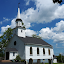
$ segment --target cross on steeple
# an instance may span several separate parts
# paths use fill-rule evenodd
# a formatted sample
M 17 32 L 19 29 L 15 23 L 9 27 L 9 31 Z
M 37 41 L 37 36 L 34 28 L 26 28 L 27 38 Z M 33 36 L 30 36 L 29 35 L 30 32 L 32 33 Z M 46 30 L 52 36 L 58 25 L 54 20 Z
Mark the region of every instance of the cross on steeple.
M 21 3 L 18 3 L 18 7 L 19 9 L 19 4 Z

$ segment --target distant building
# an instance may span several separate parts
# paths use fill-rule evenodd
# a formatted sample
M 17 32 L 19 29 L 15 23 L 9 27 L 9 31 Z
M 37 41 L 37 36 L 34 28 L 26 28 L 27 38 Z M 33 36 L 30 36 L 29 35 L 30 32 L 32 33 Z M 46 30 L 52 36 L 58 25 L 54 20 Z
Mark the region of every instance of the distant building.
M 53 63 L 57 63 L 57 58 L 54 54 L 53 61 Z

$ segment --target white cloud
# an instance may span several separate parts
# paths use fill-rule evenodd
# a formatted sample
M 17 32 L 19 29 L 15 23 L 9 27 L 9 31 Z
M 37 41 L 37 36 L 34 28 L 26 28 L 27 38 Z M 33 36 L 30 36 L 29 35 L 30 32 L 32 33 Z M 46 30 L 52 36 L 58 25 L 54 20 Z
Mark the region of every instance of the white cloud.
M 59 4 L 54 4 L 52 0 L 44 0 L 46 1 L 42 0 L 32 0 L 30 1 L 34 1 L 36 6 L 36 9 L 32 8 L 29 8 L 22 13 L 20 14 L 22 14 L 27 17 L 23 17 L 26 19 L 23 19 L 31 23 L 33 22 L 40 23 L 46 23 L 50 22 L 56 18 L 57 16 L 56 17 L 55 12 L 59 6 Z
M 26 5 L 29 5 L 30 0 L 23 0 L 26 1 Z
M 29 0 L 26 2 L 26 5 L 29 5 Z
M 9 27 L 14 28 L 16 25 L 15 20 L 17 19 L 13 19 L 11 22 L 11 25 L 3 26 L 1 28 L 1 33 L 0 37 L 3 33 L 4 31 L 5 33 L 5 29 L 6 31 Z
M 33 34 L 37 34 L 36 31 L 28 29 L 26 29 L 26 36 L 30 36 L 30 38 Z
M 11 22 L 11 26 L 10 24 L 11 28 L 14 28 L 16 25 L 16 21 L 15 23 L 16 18 L 14 18 Z
M 56 23 L 56 27 L 54 27 L 50 29 L 49 27 L 43 28 L 38 32 L 40 33 L 39 36 L 40 36 L 44 39 L 51 39 L 55 42 L 64 43 L 64 28 L 63 30 L 64 25 L 64 21 L 62 19 L 60 22 Z
M 53 28 L 53 31 L 61 32 L 64 31 L 64 21 L 62 19 L 60 22 L 56 23 L 56 27 Z
M 52 22 L 52 20 L 60 18 L 64 18 L 64 10 L 63 12 L 64 8 L 64 4 L 60 6 L 60 5 L 56 3 L 54 4 L 52 0 L 26 0 L 26 2 L 31 1 L 33 1 L 35 3 L 36 9 L 33 8 L 29 8 L 22 13 L 20 13 L 24 15 L 22 16 L 26 16 L 22 19 L 25 20 L 27 21 L 25 22 L 27 22 L 34 23 L 32 22 L 41 23 L 45 23 Z
M 40 36 L 44 39 L 51 39 L 55 34 L 55 33 L 51 31 L 53 30 L 48 27 L 44 28 L 43 28 L 38 32 L 40 32 L 39 36 Z
M 10 21 L 10 19 L 3 17 L 3 19 L 4 20 L 0 21 L 0 25 L 1 24 L 6 21 Z
M 53 32 L 57 33 L 51 38 L 56 42 L 64 43 L 64 21 L 62 19 L 60 22 L 56 23 L 56 27 L 53 28 Z
M 4 21 L 8 21 L 11 20 L 5 17 L 3 17 L 3 23 Z
M 55 41 L 53 42 L 64 43 L 64 35 L 63 37 L 64 33 L 64 32 L 60 32 L 62 33 L 58 33 L 51 38 Z
M 4 31 L 8 29 L 7 28 L 11 27 L 8 25 L 5 27 L 1 27 L 1 33 L 6 32 Z
M 64 10 L 63 12 L 64 8 L 64 3 L 62 6 L 58 6 L 58 7 L 55 12 L 54 14 L 56 18 L 64 18 Z

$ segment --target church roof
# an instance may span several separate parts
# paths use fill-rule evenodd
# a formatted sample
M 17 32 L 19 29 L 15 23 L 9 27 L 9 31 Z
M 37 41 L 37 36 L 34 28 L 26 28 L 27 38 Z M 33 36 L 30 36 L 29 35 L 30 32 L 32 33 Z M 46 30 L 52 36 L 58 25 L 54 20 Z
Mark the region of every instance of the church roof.
M 26 44 L 34 44 L 46 46 L 51 46 L 52 48 L 52 46 L 43 40 L 38 38 L 31 37 L 27 37 L 23 38 L 24 37 L 18 37 Z
M 5 50 L 10 51 L 19 51 L 15 48 L 8 48 Z

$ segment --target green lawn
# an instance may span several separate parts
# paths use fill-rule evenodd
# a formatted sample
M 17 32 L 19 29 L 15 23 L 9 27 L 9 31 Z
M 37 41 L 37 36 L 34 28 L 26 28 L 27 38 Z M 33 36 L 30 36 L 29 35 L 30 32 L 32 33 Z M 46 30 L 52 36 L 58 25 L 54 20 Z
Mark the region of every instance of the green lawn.
M 64 63 L 52 63 L 55 64 L 64 64 Z M 49 63 L 44 63 L 47 64 Z

